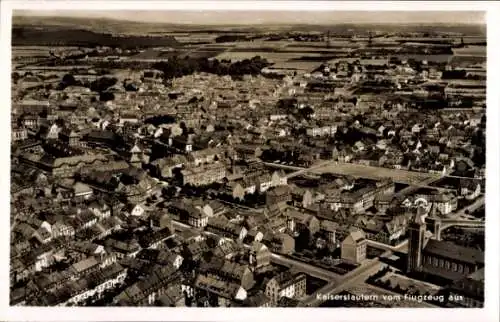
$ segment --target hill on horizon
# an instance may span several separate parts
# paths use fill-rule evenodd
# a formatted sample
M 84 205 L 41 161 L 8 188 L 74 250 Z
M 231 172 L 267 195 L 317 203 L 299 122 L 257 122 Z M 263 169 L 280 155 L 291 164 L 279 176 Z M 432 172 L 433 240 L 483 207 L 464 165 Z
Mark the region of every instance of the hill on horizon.
M 486 36 L 486 26 L 481 24 L 445 24 L 441 23 L 429 24 L 413 23 L 409 24 L 377 23 L 343 23 L 321 24 L 286 24 L 282 23 L 270 24 L 242 24 L 238 25 L 232 24 L 184 24 L 164 22 L 144 22 L 104 18 L 89 18 L 58 16 L 19 16 L 13 15 L 12 20 L 13 26 L 47 27 L 54 26 L 76 29 L 85 29 L 100 33 L 137 34 L 153 34 L 175 32 L 214 32 L 224 33 L 278 31 L 318 31 L 322 32 L 327 31 L 340 32 L 350 30 L 357 32 L 365 32 L 374 27 L 382 31 L 425 32 L 432 32 L 432 31 L 461 33 L 473 36 Z

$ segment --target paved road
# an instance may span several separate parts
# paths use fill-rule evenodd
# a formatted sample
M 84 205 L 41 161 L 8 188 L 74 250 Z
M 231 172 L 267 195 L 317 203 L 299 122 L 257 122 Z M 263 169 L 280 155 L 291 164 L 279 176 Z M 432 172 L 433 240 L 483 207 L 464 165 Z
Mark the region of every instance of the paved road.
M 443 222 L 440 228 L 441 232 L 442 231 L 450 227 L 456 226 L 457 227 L 481 228 L 485 228 L 485 222 L 483 221 L 460 220 L 459 220 L 454 220 L 456 221 Z
M 262 212 L 263 210 L 263 208 L 254 208 L 246 206 L 231 202 L 216 198 L 213 199 L 216 200 L 224 204 L 230 205 L 236 208 L 239 208 L 245 210 L 249 210 L 257 212 Z
M 174 228 L 175 229 L 181 231 L 189 229 L 196 229 L 193 227 L 178 221 L 174 220 L 172 220 L 172 221 Z
M 348 273 L 339 280 L 339 282 L 330 282 L 325 286 L 314 293 L 303 301 L 303 305 L 309 307 L 317 307 L 326 300 L 322 297 L 323 295 L 330 296 L 337 294 L 347 289 L 365 281 L 370 275 L 372 275 L 381 269 L 382 265 L 383 265 L 378 258 L 369 261 L 360 266 L 356 269 Z
M 307 273 L 309 275 L 328 281 L 334 281 L 338 279 L 340 275 L 322 268 L 302 262 L 298 260 L 292 259 L 276 253 L 272 253 L 272 262 L 281 265 L 287 266 L 301 272 Z M 173 220 L 173 225 L 175 230 L 182 231 L 189 229 L 194 229 L 200 231 L 202 229 L 197 229 L 190 226 L 181 222 Z M 250 245 L 243 245 L 246 247 L 250 247 Z
M 407 253 L 408 249 L 408 238 L 401 243 L 396 246 L 393 246 L 375 241 L 371 240 L 367 240 L 369 246 L 380 249 L 384 250 L 395 251 L 406 253 Z
M 321 168 L 337 162 L 332 160 L 327 160 L 311 166 L 307 168 L 300 167 L 296 166 L 285 165 L 274 163 L 270 163 L 264 162 L 265 165 L 278 168 L 289 170 L 295 170 L 295 172 L 290 173 L 286 176 L 288 179 L 294 177 L 310 172 L 316 169 L 320 169 Z
M 467 210 L 470 214 L 476 210 L 485 205 L 485 197 L 484 195 L 479 198 L 473 203 L 463 208 L 457 212 L 449 215 L 449 217 L 441 220 L 441 231 L 452 226 L 475 227 L 484 227 L 485 223 L 483 219 L 478 219 L 466 214 Z
M 471 204 L 463 208 L 451 216 L 453 218 L 462 217 L 466 215 L 466 213 L 464 212 L 469 211 L 467 212 L 471 213 L 475 211 L 481 207 L 485 205 L 485 197 L 484 195 L 480 197 Z
M 422 187 L 426 187 L 436 182 L 442 178 L 441 176 L 435 176 L 423 180 L 417 183 L 418 184 L 413 184 L 401 190 L 394 195 L 395 198 L 399 198 L 405 196 L 414 192 Z
M 384 264 L 379 260 L 381 258 L 390 256 L 394 251 L 400 251 L 407 247 L 407 243 L 404 242 L 390 250 L 386 251 L 378 257 L 370 260 L 366 260 L 363 264 L 352 271 L 340 277 L 338 281 L 329 283 L 305 299 L 303 303 L 305 306 L 316 307 L 325 301 L 320 295 L 332 295 L 337 294 L 347 289 L 365 281 L 367 278 L 380 270 Z
M 277 254 L 273 253 L 272 256 L 272 262 L 281 265 L 287 266 L 296 270 L 306 273 L 310 275 L 330 282 L 338 280 L 342 276 L 340 275 L 325 269 L 296 260 Z

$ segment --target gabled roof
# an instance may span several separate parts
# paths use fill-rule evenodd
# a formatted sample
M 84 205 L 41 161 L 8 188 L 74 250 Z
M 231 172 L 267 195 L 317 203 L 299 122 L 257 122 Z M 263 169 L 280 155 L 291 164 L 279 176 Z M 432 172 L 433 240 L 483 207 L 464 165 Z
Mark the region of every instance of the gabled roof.
M 453 243 L 448 241 L 439 241 L 431 239 L 427 243 L 424 249 L 424 253 L 430 253 L 438 256 L 472 264 L 484 264 L 485 257 L 483 251 L 474 248 L 464 247 Z
M 71 266 L 72 270 L 76 273 L 80 273 L 99 264 L 99 262 L 94 258 L 96 257 L 91 256 L 81 261 L 76 263 Z
M 351 238 L 354 243 L 358 243 L 364 240 L 365 240 L 365 236 L 363 231 L 358 229 L 357 230 L 351 231 L 344 241 L 348 239 L 349 238 Z
M 143 151 L 137 146 L 139 145 L 135 144 L 130 151 L 130 153 L 140 153 Z
M 93 191 L 89 186 L 85 184 L 80 182 L 76 182 L 73 187 L 74 193 L 77 194 L 88 193 L 92 193 Z
M 328 232 L 336 232 L 339 226 L 336 222 L 328 220 L 322 220 L 320 226 L 321 229 Z

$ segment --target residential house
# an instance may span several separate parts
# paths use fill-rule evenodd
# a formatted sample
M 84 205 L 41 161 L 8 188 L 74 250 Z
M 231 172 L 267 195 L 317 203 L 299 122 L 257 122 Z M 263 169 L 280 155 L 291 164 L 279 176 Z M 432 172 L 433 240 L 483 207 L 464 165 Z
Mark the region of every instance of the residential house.
M 115 298 L 115 302 L 121 305 L 130 306 L 149 306 L 154 305 L 159 298 L 166 293 L 168 288 L 176 284 L 180 285 L 179 275 L 173 267 L 170 266 L 156 267 L 148 277 L 133 284 L 126 289 Z
M 438 194 L 432 195 L 431 200 L 430 200 L 433 204 L 433 208 L 443 215 L 446 215 L 456 210 L 458 206 L 458 201 L 457 197 L 453 194 L 449 193 L 444 193 L 442 194 Z
M 74 278 L 78 279 L 87 275 L 100 269 L 100 264 L 98 260 L 93 256 L 84 259 L 70 266 L 69 270 Z
M 121 226 L 121 221 L 116 217 L 108 217 L 96 223 L 94 227 L 97 230 L 98 234 L 96 237 L 97 239 L 101 239 L 109 235 L 114 232 L 118 231 L 123 228 Z
M 263 291 L 261 291 L 254 292 L 247 294 L 247 298 L 243 301 L 242 306 L 245 307 L 250 307 L 254 308 L 259 307 L 267 308 L 272 306 L 271 299 L 265 295 Z
M 244 178 L 239 180 L 230 182 L 228 184 L 228 188 L 230 191 L 233 198 L 243 200 L 247 194 L 254 194 L 257 189 L 257 187 L 255 181 L 248 178 Z
M 337 126 L 335 125 L 312 125 L 306 129 L 306 134 L 310 136 L 316 137 L 321 136 L 329 136 L 334 135 L 337 131 Z
M 163 229 L 155 231 L 151 233 L 142 235 L 140 239 L 139 240 L 139 245 L 143 248 L 157 249 L 165 240 L 173 234 L 173 231 L 168 228 L 163 228 Z
M 123 209 L 124 213 L 128 216 L 141 217 L 145 214 L 146 211 L 144 206 L 140 204 L 134 204 L 130 203 Z
M 101 220 L 107 218 L 111 217 L 111 209 L 107 203 L 101 200 L 99 201 L 94 201 L 90 203 L 88 207 L 90 211 Z
M 154 230 L 158 230 L 167 229 L 171 232 L 173 232 L 174 231 L 173 224 L 171 217 L 166 213 L 162 213 L 161 211 L 157 210 L 152 212 L 149 216 L 150 227 Z
M 147 249 L 143 249 L 137 254 L 136 258 L 137 260 L 146 262 L 151 264 L 155 264 L 163 266 L 170 265 L 177 269 L 179 269 L 183 261 L 183 257 L 178 254 L 174 253 L 169 250 L 163 249 L 157 249 L 149 248 Z
M 470 180 L 462 179 L 459 184 L 460 190 L 460 195 L 464 197 L 469 200 L 473 200 L 477 198 L 481 193 L 481 184 L 475 180 Z
M 185 156 L 181 155 L 175 155 L 170 157 L 158 159 L 152 162 L 151 164 L 156 170 L 157 176 L 164 178 L 170 178 L 174 176 L 174 170 L 183 168 L 186 163 L 188 162 Z
M 281 170 L 279 171 L 273 171 L 271 179 L 273 188 L 274 187 L 283 185 L 287 185 L 287 177 L 285 173 Z
M 265 267 L 269 266 L 271 261 L 271 253 L 267 246 L 259 242 L 255 241 L 252 244 L 250 249 L 248 250 L 249 264 L 252 270 L 255 271 Z
M 289 187 L 287 186 L 278 186 L 272 188 L 266 192 L 266 205 L 270 206 L 271 205 L 281 203 L 286 203 L 290 201 L 291 201 L 291 191 Z
M 11 134 L 11 138 L 12 142 L 21 141 L 26 140 L 28 137 L 28 131 L 26 128 L 22 127 L 20 128 L 12 128 Z
M 214 257 L 208 262 L 201 262 L 199 270 L 199 275 L 203 275 L 209 277 L 215 277 L 221 280 L 225 281 L 230 284 L 235 284 L 241 286 L 243 289 L 248 290 L 252 288 L 255 285 L 254 276 L 249 266 L 249 265 L 242 264 L 230 261 L 229 260 L 216 257 Z
M 209 221 L 209 217 L 207 213 L 206 213 L 201 209 L 194 207 L 190 207 L 188 213 L 187 211 L 187 216 L 183 221 L 187 222 L 190 226 L 192 226 L 196 228 L 202 227 L 206 227 Z
M 210 218 L 211 217 L 216 217 L 221 215 L 225 213 L 226 211 L 226 207 L 220 202 L 216 200 L 210 200 L 209 202 L 205 204 L 202 209 L 205 214 Z
M 97 223 L 98 217 L 93 214 L 93 212 L 88 209 L 80 210 L 82 209 L 77 209 L 77 214 L 74 219 L 74 220 L 78 222 L 78 225 L 75 225 L 77 231 L 87 229 L 91 227 Z
M 291 209 L 286 212 L 287 220 L 287 227 L 290 231 L 294 232 L 303 233 L 307 234 L 307 236 L 311 237 L 315 234 L 320 230 L 320 223 L 318 219 L 314 215 L 306 213 L 301 212 L 297 210 Z
M 122 284 L 126 276 L 127 272 L 122 266 L 117 263 L 111 265 L 98 271 L 95 271 L 77 281 L 70 281 L 67 286 L 58 290 L 64 290 L 62 289 L 70 290 L 69 294 L 69 298 L 65 298 L 62 303 L 58 303 L 59 305 L 70 306 L 81 304 L 90 299 L 99 299 L 105 291 L 116 287 L 117 285 Z M 60 298 L 62 297 L 56 296 Z
M 168 286 L 162 295 L 158 297 L 157 302 L 158 305 L 164 307 L 185 307 L 186 305 L 185 296 L 182 291 L 182 288 L 180 284 L 173 284 L 175 285 Z
M 197 305 L 219 307 L 231 307 L 235 301 L 244 301 L 247 297 L 247 291 L 241 286 L 236 283 L 233 283 L 221 280 L 214 276 L 208 276 L 199 274 L 194 281 L 194 287 L 196 291 L 199 304 Z
M 289 255 L 293 254 L 295 251 L 295 241 L 293 237 L 286 233 L 278 233 L 267 238 L 269 247 L 272 252 L 280 254 Z
M 66 237 L 71 237 L 75 235 L 75 228 L 70 225 L 69 222 L 69 218 L 61 218 L 54 222 L 51 227 L 52 235 L 53 238 Z
M 394 193 L 394 183 L 388 180 L 386 181 L 380 181 L 373 185 L 367 185 L 355 190 L 345 191 L 339 192 L 335 191 L 330 195 L 326 197 L 325 201 L 330 204 L 332 210 L 336 211 L 343 208 L 350 209 L 356 213 L 361 213 L 374 205 L 375 196 L 386 195 Z
M 196 167 L 197 167 L 203 164 L 207 164 L 219 161 L 222 156 L 222 150 L 217 148 L 210 148 L 202 150 L 194 151 L 190 152 L 187 157 L 188 161 L 192 163 Z
M 188 168 L 181 170 L 182 179 L 182 183 L 185 185 L 190 184 L 195 186 L 208 185 L 215 182 L 219 182 L 226 177 L 226 169 L 223 163 L 215 163 L 196 167 Z
M 242 224 L 231 222 L 223 216 L 215 217 L 209 219 L 206 227 L 206 231 L 210 232 L 232 239 L 240 240 L 242 241 L 245 237 L 248 231 Z
M 320 226 L 320 232 L 325 236 L 327 243 L 331 245 L 335 245 L 337 244 L 336 233 L 339 227 L 338 223 L 335 222 L 330 220 L 322 220 Z
M 130 258 L 134 258 L 140 250 L 141 248 L 138 242 L 134 239 L 125 242 L 112 239 L 108 239 L 105 243 L 106 248 L 111 252 L 116 253 L 117 259 L 121 259 L 129 257 Z
M 360 230 L 356 230 L 350 232 L 348 236 L 342 241 L 341 246 L 341 259 L 353 263 L 359 264 L 366 259 L 366 255 L 367 241 L 365 238 L 364 232 Z
M 293 275 L 289 272 L 281 273 L 267 281 L 265 285 L 265 295 L 271 299 L 273 306 L 277 305 L 279 300 L 283 297 L 298 299 L 306 295 L 306 275 L 302 273 L 298 273 Z

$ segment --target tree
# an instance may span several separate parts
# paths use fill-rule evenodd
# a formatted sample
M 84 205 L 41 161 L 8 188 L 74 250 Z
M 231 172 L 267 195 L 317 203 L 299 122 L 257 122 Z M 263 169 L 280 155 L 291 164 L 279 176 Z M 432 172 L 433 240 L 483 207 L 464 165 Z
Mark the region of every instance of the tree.
M 19 73 L 17 72 L 13 72 L 11 76 L 12 80 L 13 83 L 16 84 L 17 84 L 19 79 L 21 79 L 21 77 Z
M 76 83 L 76 80 L 72 74 L 65 74 L 62 79 L 62 82 L 68 86 L 70 86 Z
M 113 86 L 119 81 L 115 78 L 106 77 L 102 77 L 94 81 L 90 84 L 90 90 L 98 92 L 102 92 Z
M 110 92 L 101 92 L 99 96 L 99 100 L 105 102 L 114 100 L 115 98 L 114 94 Z

